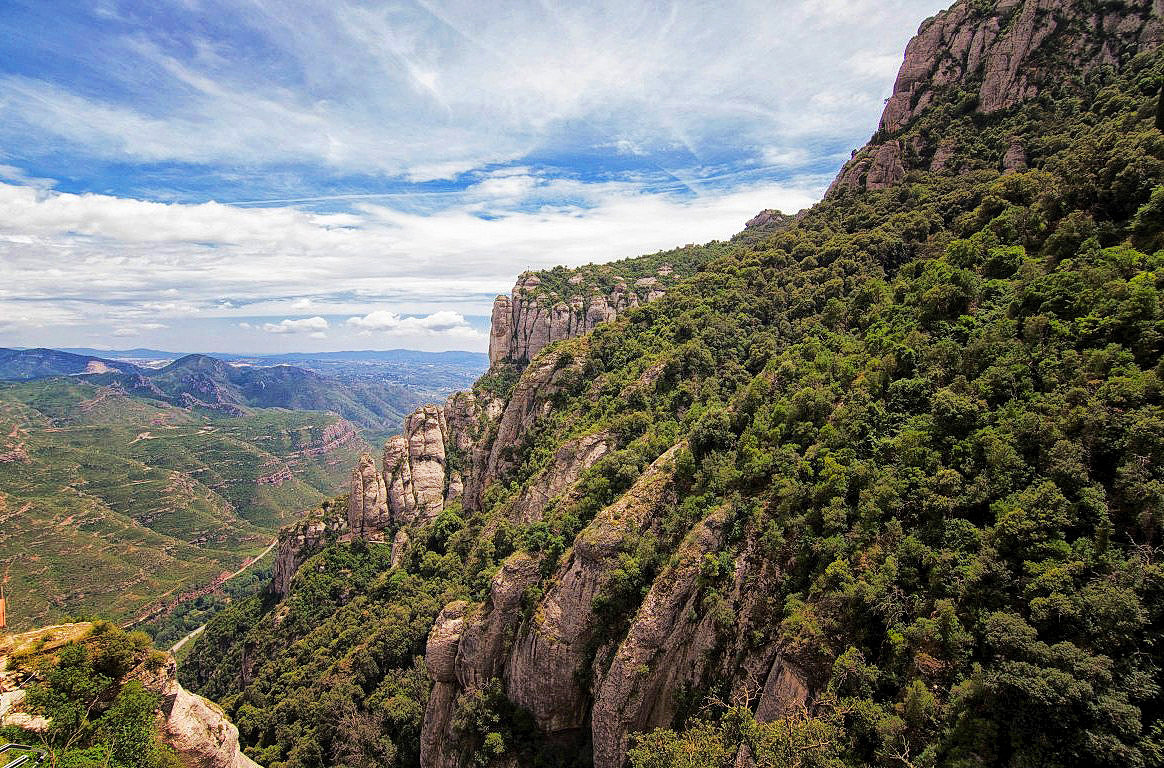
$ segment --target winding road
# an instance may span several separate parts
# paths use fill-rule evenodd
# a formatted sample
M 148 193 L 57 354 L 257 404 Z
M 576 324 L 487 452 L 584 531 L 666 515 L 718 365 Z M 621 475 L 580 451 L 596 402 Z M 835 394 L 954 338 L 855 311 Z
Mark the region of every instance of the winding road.
M 241 567 L 219 583 L 223 584 L 247 571 L 251 567 L 260 561 L 275 547 L 278 542 L 277 536 L 261 553 L 256 556 L 249 562 Z M 204 631 L 207 625 L 204 623 L 183 637 L 170 647 L 169 652 L 175 653 L 199 634 Z

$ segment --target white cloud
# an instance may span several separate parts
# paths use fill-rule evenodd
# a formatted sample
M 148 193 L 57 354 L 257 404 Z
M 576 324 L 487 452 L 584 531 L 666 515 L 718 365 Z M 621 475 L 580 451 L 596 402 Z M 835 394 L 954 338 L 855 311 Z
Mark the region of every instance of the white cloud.
M 425 333 L 435 335 L 445 335 L 472 338 L 484 336 L 480 332 L 473 328 L 461 313 L 445 310 L 438 311 L 426 316 L 416 316 L 406 317 L 388 310 L 375 310 L 363 316 L 350 317 L 346 324 L 366 334 L 375 333 L 394 334 L 399 335 Z
M 640 184 L 626 182 L 594 184 L 544 179 L 528 173 L 506 190 L 488 178 L 467 192 L 459 205 L 431 215 L 408 213 L 381 205 L 361 204 L 355 214 L 314 214 L 290 208 L 254 209 L 211 203 L 193 205 L 153 203 L 101 195 L 70 195 L 0 183 L 0 299 L 35 301 L 83 322 L 117 321 L 117 326 L 138 327 L 145 322 L 167 322 L 192 317 L 248 317 L 298 314 L 309 308 L 316 315 L 361 315 L 386 304 L 403 314 L 428 314 L 446 309 L 464 314 L 489 314 L 489 297 L 510 287 L 516 275 L 525 269 L 605 261 L 732 235 L 757 211 L 770 206 L 793 212 L 815 200 L 827 179 L 809 177 L 789 186 L 765 184 L 691 198 L 645 194 Z M 521 194 L 530 207 L 513 211 L 508 201 Z M 44 317 L 44 307 L 36 312 L 13 311 L 9 317 Z M 537 206 L 538 195 L 554 202 Z
M 164 32 L 121 4 L 118 24 L 50 79 L 0 73 L 0 328 L 7 334 L 53 327 L 145 337 L 217 320 L 250 343 L 297 344 L 325 335 L 335 344 L 364 332 L 481 346 L 484 337 L 464 319 L 489 314 L 489 302 L 526 269 L 607 261 L 732 235 L 761 208 L 796 211 L 818 199 L 835 167 L 872 131 L 905 43 L 919 21 L 949 0 L 745 0 L 634 4 L 606 0 L 570 5 L 518 0 L 504 12 L 471 0 L 307 3 L 296 0 L 249 0 L 245 12 L 227 0 L 201 0 L 200 17 L 229 25 L 232 33 L 215 35 L 213 25 L 185 24 L 179 7 Z M 106 164 L 205 164 L 206 180 L 289 179 L 254 195 L 281 199 L 239 205 L 164 203 L 107 194 L 69 194 L 21 169 L 60 164 L 57 175 L 80 188 L 105 189 L 72 171 Z M 416 181 L 460 178 L 408 200 L 374 195 L 359 179 L 387 176 Z M 298 206 L 324 202 L 341 212 L 314 213 Z M 158 200 L 180 194 L 158 181 Z
M 133 326 L 123 326 L 115 328 L 112 335 L 116 337 L 136 337 L 141 335 L 143 331 L 155 331 L 169 327 L 162 323 L 148 322 Z
M 241 164 L 303 163 L 357 173 L 390 173 L 416 180 L 439 179 L 528 156 L 575 150 L 580 140 L 638 155 L 684 146 L 696 157 L 728 145 L 745 149 L 774 145 L 809 128 L 816 137 L 855 138 L 873 124 L 889 83 L 863 77 L 857 99 L 835 104 L 814 100 L 815 93 L 850 89 L 853 54 L 860 53 L 880 76 L 889 71 L 919 21 L 948 4 L 948 0 L 801 0 L 791 2 L 687 0 L 668 4 L 629 4 L 612 0 L 562 6 L 533 0 L 516 0 L 501 14 L 489 3 L 454 0 L 438 4 L 418 0 L 382 5 L 346 0 L 306 5 L 296 0 L 255 0 L 242 13 L 236 3 L 208 1 L 198 16 L 230 18 L 234 34 L 210 40 L 177 18 L 164 32 L 145 23 L 102 40 L 102 58 L 89 62 L 85 85 L 71 90 L 67 82 L 14 75 L 0 77 L 6 119 L 0 127 L 0 146 L 34 131 L 106 159 Z
M 330 325 L 324 317 L 316 316 L 302 319 L 285 319 L 277 323 L 264 323 L 260 327 L 264 332 L 276 334 L 307 334 L 312 338 L 325 338 L 325 332 Z

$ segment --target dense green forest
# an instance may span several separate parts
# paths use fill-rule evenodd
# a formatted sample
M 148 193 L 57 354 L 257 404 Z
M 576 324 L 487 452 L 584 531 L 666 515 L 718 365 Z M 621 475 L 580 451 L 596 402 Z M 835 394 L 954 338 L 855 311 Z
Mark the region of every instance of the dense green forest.
M 289 597 L 258 596 L 230 607 L 212 623 L 183 669 L 186 684 L 221 702 L 238 725 L 249 754 L 269 768 L 414 766 L 430 685 L 422 660 L 426 637 L 441 607 L 454 599 L 482 600 L 501 561 L 523 551 L 538 562 L 544 580 L 524 597 L 527 623 L 544 585 L 581 531 L 667 451 L 678 494 L 662 518 L 624 538 L 618 568 L 594 602 L 600 617 L 590 657 L 612 652 L 656 576 L 667 571 L 692 527 L 713 515 L 725 532 L 725 546 L 699 563 L 700 605 L 724 637 L 744 631 L 749 648 L 774 644 L 804 673 L 813 696 L 802 712 L 759 723 L 738 681 L 709 679 L 688 691 L 671 728 L 638 736 L 629 755 L 635 768 L 734 766 L 743 749 L 762 766 L 1150 766 L 1164 763 L 1164 565 L 1164 362 L 1164 185 L 1164 136 L 1155 123 L 1164 59 L 1146 52 L 1119 72 L 1098 68 L 1017 108 L 986 117 L 965 109 L 966 95 L 952 89 L 908 131 L 958 138 L 947 172 L 912 171 L 901 184 L 878 191 L 839 190 L 792 222 L 757 228 L 706 249 L 694 277 L 588 336 L 554 345 L 555 407 L 512 450 L 513 470 L 486 490 L 483 510 L 468 512 L 456 504 L 417 532 L 400 567 L 391 568 L 388 544 L 336 542 L 301 568 Z M 455 724 L 470 764 L 589 765 L 586 738 L 565 744 L 547 740 L 494 683 L 458 700 Z M 527 481 L 549 465 L 565 439 L 600 432 L 616 435 L 618 448 L 585 472 L 574 494 L 551 502 L 540 520 L 522 525 L 504 514 Z M 735 560 L 747 550 L 780 573 L 760 612 L 742 629 L 726 592 Z M 1002 173 L 1002 155 L 1017 140 L 1024 145 L 1030 170 Z M 497 368 L 477 386 L 507 393 L 517 376 Z

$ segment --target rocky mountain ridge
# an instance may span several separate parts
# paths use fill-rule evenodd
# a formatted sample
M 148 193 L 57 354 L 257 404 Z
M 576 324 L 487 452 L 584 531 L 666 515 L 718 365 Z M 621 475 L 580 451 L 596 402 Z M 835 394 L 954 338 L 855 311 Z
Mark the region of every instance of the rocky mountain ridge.
M 540 290 L 542 280 L 534 273 L 525 273 L 520 277 L 510 296 L 500 295 L 495 298 L 492 310 L 489 355 L 491 366 L 500 363 L 527 364 L 547 345 L 557 341 L 584 335 L 601 323 L 610 321 L 626 310 L 662 297 L 665 291 L 660 280 L 674 274 L 669 264 L 663 264 L 658 271 L 658 276 L 641 277 L 630 284 L 620 278 L 609 293 L 603 293 L 597 286 L 586 292 L 580 291 L 567 299 L 557 294 Z M 573 286 L 583 286 L 582 275 L 575 275 Z
M 959 172 L 975 163 L 987 163 L 1008 171 L 1026 169 L 1030 150 L 1018 136 L 986 157 L 963 158 L 957 138 L 918 125 L 918 118 L 945 108 L 957 114 L 989 118 L 1061 87 L 1064 81 L 1082 82 L 1098 68 L 1120 69 L 1136 53 L 1154 48 L 1164 41 L 1164 4 L 1159 0 L 1135 0 L 1113 3 L 1070 0 L 1004 0 L 994 3 L 959 2 L 923 23 L 907 48 L 903 62 L 873 139 L 845 165 L 829 189 L 830 196 L 842 189 L 881 189 L 900 183 L 909 171 Z

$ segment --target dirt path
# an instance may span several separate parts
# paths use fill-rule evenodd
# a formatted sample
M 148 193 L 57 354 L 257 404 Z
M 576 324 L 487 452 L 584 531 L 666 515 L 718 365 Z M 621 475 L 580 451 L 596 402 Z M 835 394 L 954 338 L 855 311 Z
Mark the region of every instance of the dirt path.
M 250 561 L 241 567 L 229 576 L 217 583 L 222 584 L 242 574 L 265 557 L 278 543 L 278 538 L 275 538 L 264 550 Z M 176 652 L 187 643 L 192 640 L 206 628 L 206 624 L 203 624 L 192 631 L 175 643 L 169 650 L 172 654 Z
M 169 649 L 170 653 L 176 653 L 185 645 L 205 630 L 207 625 L 203 624 L 195 629 L 179 640 Z

